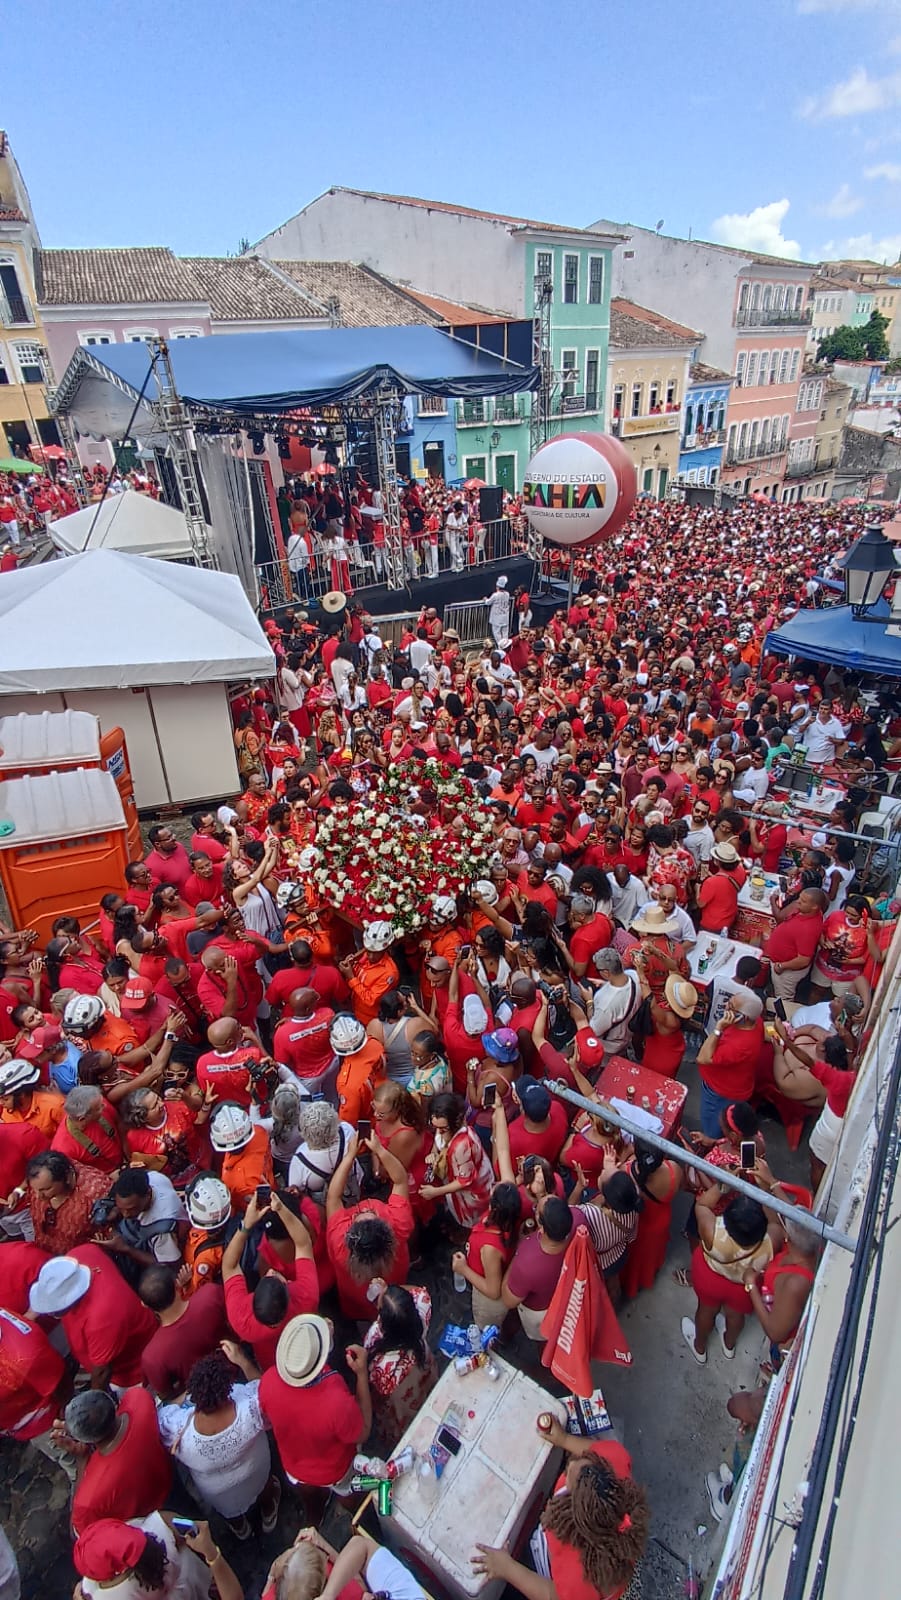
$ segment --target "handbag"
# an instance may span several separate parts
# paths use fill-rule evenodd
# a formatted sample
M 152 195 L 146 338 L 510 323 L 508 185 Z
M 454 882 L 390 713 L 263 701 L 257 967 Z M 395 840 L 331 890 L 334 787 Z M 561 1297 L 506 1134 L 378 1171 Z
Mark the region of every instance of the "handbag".
M 643 1059 L 646 1039 L 652 1036 L 654 1031 L 651 1007 L 652 1003 L 650 995 L 644 997 L 632 1016 L 629 1020 L 628 1025 L 636 1058 L 639 1061 Z

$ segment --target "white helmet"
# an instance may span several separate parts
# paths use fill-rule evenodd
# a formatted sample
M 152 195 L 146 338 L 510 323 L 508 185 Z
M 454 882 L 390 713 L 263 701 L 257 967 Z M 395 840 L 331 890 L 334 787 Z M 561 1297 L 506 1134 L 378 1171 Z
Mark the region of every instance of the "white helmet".
M 63 1026 L 77 1033 L 87 1032 L 95 1027 L 102 1021 L 104 1014 L 104 1005 L 97 995 L 79 995 L 72 998 L 66 1005 L 63 1016 Z
M 296 900 L 305 898 L 305 893 L 303 887 L 293 882 L 282 882 L 277 889 L 276 900 L 278 909 L 284 911 Z
M 497 904 L 499 898 L 498 891 L 495 885 L 489 880 L 482 879 L 475 882 L 473 886 L 473 891 L 477 895 L 488 905 L 493 906 Z
M 301 871 L 311 871 L 318 865 L 320 858 L 320 852 L 314 845 L 306 845 L 300 852 L 297 858 L 297 864 Z
M 363 931 L 363 945 L 366 950 L 374 953 L 386 951 L 395 942 L 395 936 L 392 924 L 384 919 L 364 924 Z
M 332 1022 L 329 1033 L 330 1044 L 335 1053 L 340 1056 L 348 1055 L 360 1049 L 366 1038 L 365 1028 L 355 1016 L 345 1013 L 339 1013 Z
M 457 904 L 455 898 L 450 895 L 437 895 L 432 898 L 430 914 L 430 920 L 435 923 L 446 924 L 452 922 L 457 916 Z
M 248 1112 L 240 1105 L 230 1102 L 221 1102 L 213 1111 L 209 1124 L 211 1143 L 216 1150 L 226 1152 L 239 1150 L 249 1143 L 253 1133 L 253 1126 Z
M 751 639 L 753 635 L 753 627 L 751 623 L 747 622 L 742 622 L 737 629 L 737 639 L 742 643 L 748 643 Z
M 23 1089 L 38 1085 L 40 1078 L 40 1069 L 37 1064 L 20 1058 L 16 1058 L 0 1065 L 0 1095 L 9 1095 Z
M 231 1215 L 231 1195 L 224 1182 L 210 1173 L 201 1173 L 195 1178 L 186 1191 L 186 1205 L 189 1218 L 194 1227 L 209 1229 L 219 1228 Z

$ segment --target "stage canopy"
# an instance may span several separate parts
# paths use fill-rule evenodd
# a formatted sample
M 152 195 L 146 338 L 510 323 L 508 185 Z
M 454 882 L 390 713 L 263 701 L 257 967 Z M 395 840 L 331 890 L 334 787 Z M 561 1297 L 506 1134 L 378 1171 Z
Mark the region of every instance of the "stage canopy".
M 0 590 L 0 693 L 122 688 L 238 680 L 272 676 L 274 655 L 236 576 L 109 550 L 97 550 L 4 574 Z
M 851 671 L 901 678 L 901 637 L 890 636 L 880 622 L 857 620 L 849 606 L 835 606 L 817 610 L 802 610 L 765 638 L 764 653 L 796 656 L 806 660 L 833 664 Z M 890 613 L 889 605 L 883 600 L 870 614 L 887 621 Z
M 119 494 L 111 494 L 100 504 L 92 504 L 50 523 L 48 531 L 57 549 L 67 556 L 104 548 L 137 555 L 180 561 L 193 561 L 193 549 L 183 513 L 143 493 L 127 490 Z
M 226 411 L 236 416 L 270 415 L 339 404 L 358 398 L 387 380 L 401 392 L 465 398 L 499 395 L 538 388 L 539 371 L 475 348 L 435 328 L 420 325 L 404 327 L 346 328 L 220 335 L 173 341 L 168 348 L 178 395 L 197 413 Z M 70 416 L 81 431 L 115 438 L 122 433 L 148 376 L 149 354 L 142 342 L 77 349 L 59 385 L 56 408 Z M 152 404 L 158 399 L 155 378 L 149 378 L 144 393 Z M 146 415 L 136 420 L 133 431 L 142 436 L 148 432 Z

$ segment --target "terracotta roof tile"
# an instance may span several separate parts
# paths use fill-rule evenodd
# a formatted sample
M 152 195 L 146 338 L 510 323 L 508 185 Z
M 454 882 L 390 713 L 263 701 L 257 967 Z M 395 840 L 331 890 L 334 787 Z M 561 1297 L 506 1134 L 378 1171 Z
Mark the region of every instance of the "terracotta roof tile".
M 25 214 L 17 207 L 0 206 L 0 221 L 27 221 Z
M 179 260 L 169 248 L 153 246 L 132 248 L 46 249 L 36 252 L 36 274 L 39 303 L 50 306 L 83 305 L 125 305 L 158 303 L 195 304 L 205 298 L 198 290 L 187 264 Z
M 251 256 L 219 258 L 180 258 L 196 284 L 197 298 L 209 302 L 212 321 L 280 321 L 310 319 L 322 320 L 325 314 L 323 305 L 284 281 L 266 262 Z
M 675 322 L 656 312 L 625 299 L 613 298 L 611 304 L 610 343 L 613 347 L 624 348 L 678 345 L 695 345 L 703 338 L 703 334 Z
M 291 279 L 303 291 L 324 305 L 330 300 L 336 301 L 341 324 L 345 326 L 397 326 L 417 324 L 439 325 L 444 319 L 413 295 L 371 269 L 352 262 L 276 260 L 272 264 L 277 270 Z
M 719 369 L 707 365 L 703 363 L 696 363 L 691 365 L 689 374 L 691 382 L 697 383 L 726 382 L 731 383 L 733 379 L 732 375 Z
M 405 292 L 428 309 L 434 311 L 440 318 L 443 323 L 455 326 L 470 326 L 476 324 L 500 323 L 510 320 L 502 314 L 491 312 L 409 288 Z

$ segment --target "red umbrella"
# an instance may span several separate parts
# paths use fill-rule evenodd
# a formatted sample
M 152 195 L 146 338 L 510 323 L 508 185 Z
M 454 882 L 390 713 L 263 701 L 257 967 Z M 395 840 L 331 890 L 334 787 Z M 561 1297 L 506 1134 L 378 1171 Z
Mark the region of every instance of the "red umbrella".
M 471 478 L 464 481 L 463 488 L 468 491 L 482 488 L 487 486 L 486 481 L 476 478 Z
M 560 1277 L 542 1324 L 545 1341 L 541 1360 L 574 1395 L 590 1396 L 594 1389 L 591 1373 L 591 1360 L 631 1365 L 632 1355 L 614 1312 L 585 1225 L 579 1225 L 568 1247 Z

